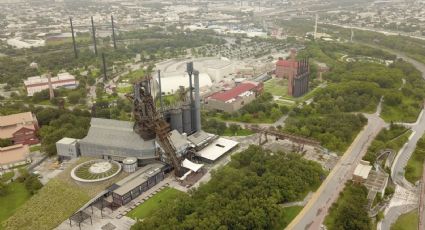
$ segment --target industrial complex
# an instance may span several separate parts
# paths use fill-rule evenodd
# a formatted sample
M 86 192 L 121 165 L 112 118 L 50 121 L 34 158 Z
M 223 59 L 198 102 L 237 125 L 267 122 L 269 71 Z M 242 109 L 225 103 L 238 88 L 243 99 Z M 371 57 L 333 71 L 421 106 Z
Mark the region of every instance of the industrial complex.
M 79 223 L 90 216 L 83 209 L 100 201 L 112 209 L 125 205 L 159 183 L 172 172 L 176 180 L 183 184 L 189 185 L 195 183 L 205 172 L 204 165 L 213 163 L 238 146 L 238 142 L 207 133 L 201 129 L 199 72 L 193 69 L 193 64 L 188 62 L 187 66 L 189 90 L 179 103 L 168 107 L 162 106 L 161 82 L 159 77 L 159 92 L 157 97 L 151 93 L 153 79 L 148 77 L 134 84 L 134 92 L 126 96 L 132 101 L 134 122 L 97 118 L 92 118 L 87 136 L 81 139 L 63 138 L 56 143 L 58 156 L 64 160 L 68 160 L 83 157 L 91 159 L 74 167 L 71 172 L 71 177 L 78 183 L 98 183 L 116 176 L 122 170 L 129 175 L 110 186 L 70 217 L 70 221 Z M 159 108 L 154 104 L 155 98 L 161 102 Z M 256 84 L 251 84 L 256 88 Z

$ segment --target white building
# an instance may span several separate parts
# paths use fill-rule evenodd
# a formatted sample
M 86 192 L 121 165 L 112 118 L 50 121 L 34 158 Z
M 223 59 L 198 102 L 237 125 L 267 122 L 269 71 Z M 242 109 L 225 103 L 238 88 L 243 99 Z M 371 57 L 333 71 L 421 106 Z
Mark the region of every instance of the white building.
M 78 140 L 76 139 L 70 138 L 64 137 L 66 138 L 63 138 L 57 142 L 56 143 L 56 147 L 58 156 L 65 158 L 76 158 L 80 156 L 79 151 Z
M 48 77 L 44 76 L 33 76 L 35 77 L 30 77 L 26 80 L 24 82 L 25 87 L 27 91 L 28 96 L 33 96 L 35 92 L 36 93 L 49 88 L 49 82 Z M 61 73 L 56 76 L 51 78 L 51 84 L 53 89 L 55 89 L 61 87 L 73 89 L 77 87 L 78 86 L 78 82 L 73 75 L 70 74 L 66 72 L 65 73 Z

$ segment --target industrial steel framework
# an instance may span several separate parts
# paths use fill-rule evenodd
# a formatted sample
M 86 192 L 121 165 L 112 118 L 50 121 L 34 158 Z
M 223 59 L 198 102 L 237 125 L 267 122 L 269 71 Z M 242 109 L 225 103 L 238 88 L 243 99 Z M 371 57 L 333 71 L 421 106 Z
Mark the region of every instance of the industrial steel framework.
M 174 172 L 176 176 L 181 176 L 182 171 L 181 166 L 181 159 L 177 156 L 176 151 L 170 139 L 170 126 L 163 118 L 161 114 L 157 112 L 152 94 L 151 93 L 151 77 L 147 77 L 142 80 L 135 83 L 133 95 L 126 95 L 133 103 L 133 114 L 135 121 L 134 129 L 144 140 L 148 140 L 156 138 L 164 152 L 166 157 L 166 161 L 174 167 Z M 162 158 L 161 153 L 159 158 Z

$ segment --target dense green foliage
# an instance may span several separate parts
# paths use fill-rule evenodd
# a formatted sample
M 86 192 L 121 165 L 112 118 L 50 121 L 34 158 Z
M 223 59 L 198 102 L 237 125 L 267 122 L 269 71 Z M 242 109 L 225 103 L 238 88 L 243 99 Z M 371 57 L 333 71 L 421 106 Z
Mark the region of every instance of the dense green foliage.
M 17 181 L 24 184 L 27 190 L 32 195 L 34 194 L 43 187 L 37 176 L 38 175 L 31 174 L 25 169 L 21 169 L 19 172 L 19 176 L 17 179 Z
M 0 137 L 0 147 L 5 147 L 13 145 L 13 141 L 9 139 L 1 139 Z
M 390 149 L 394 150 L 396 154 L 408 139 L 408 135 L 411 133 L 403 126 L 391 124 L 390 129 L 382 129 L 376 137 L 369 147 L 367 152 L 363 159 L 372 163 L 372 166 L 375 162 L 377 157 L 381 150 Z
M 284 130 L 291 133 L 313 138 L 321 142 L 322 145 L 330 150 L 335 151 L 342 154 L 348 146 L 354 139 L 357 134 L 367 122 L 367 120 L 362 114 L 339 113 L 319 114 L 313 106 L 306 106 L 302 109 L 296 108 L 287 120 Z
M 181 197 L 155 213 L 135 225 L 132 229 L 258 229 L 281 229 L 289 223 L 281 223 L 280 219 L 284 210 L 277 204 L 302 199 L 308 191 L 315 190 L 320 184 L 320 179 L 324 177 L 324 173 L 321 167 L 315 162 L 304 160 L 297 154 L 272 153 L 257 146 L 251 146 L 246 150 L 233 156 L 231 162 L 213 173 L 210 181 L 191 192 L 191 197 Z
M 218 116 L 221 118 L 219 119 L 251 123 L 273 123 L 281 117 L 288 112 L 289 108 L 286 106 L 280 105 L 274 102 L 272 94 L 265 92 L 262 95 L 258 96 L 255 100 L 241 108 L 240 110 L 231 114 L 224 112 L 220 113 L 213 111 L 208 112 L 208 116 Z
M 405 168 L 405 177 L 408 181 L 412 183 L 416 183 L 418 180 L 422 178 L 423 169 L 423 165 L 425 158 L 425 136 L 422 136 L 417 143 L 416 148 L 409 160 Z
M 360 115 L 348 114 L 354 112 L 374 112 L 381 98 L 384 98 L 381 115 L 385 121 L 404 121 L 411 122 L 415 121 L 420 111 L 425 92 L 425 85 L 420 73 L 409 63 L 399 60 L 388 66 L 373 62 L 346 62 L 339 60 L 340 52 L 345 52 L 349 55 L 371 55 L 375 58 L 393 58 L 393 56 L 379 50 L 359 45 L 322 42 L 310 43 L 301 55 L 325 62 L 331 66 L 331 71 L 324 76 L 328 83 L 328 87 L 316 91 L 314 100 L 310 105 L 305 105 L 301 108 L 295 108 L 286 123 L 285 130 L 301 135 L 314 138 L 322 142 L 322 145 L 331 150 L 340 152 L 346 149 L 360 130 L 362 126 L 366 124 L 366 119 Z M 353 46 L 353 50 L 348 49 Z
M 368 216 L 366 208 L 368 203 L 367 198 L 367 191 L 366 187 L 359 185 L 349 183 L 340 195 L 338 201 L 331 206 L 329 213 L 325 220 L 325 224 L 329 230 L 370 230 L 372 226 L 371 221 Z

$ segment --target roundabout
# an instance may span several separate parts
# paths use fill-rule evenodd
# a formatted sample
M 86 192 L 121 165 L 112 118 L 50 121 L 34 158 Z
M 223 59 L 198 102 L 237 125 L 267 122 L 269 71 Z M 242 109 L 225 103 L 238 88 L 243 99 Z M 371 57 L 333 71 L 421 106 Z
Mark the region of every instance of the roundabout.
M 81 182 L 97 182 L 106 180 L 111 178 L 117 175 L 121 170 L 121 166 L 118 162 L 114 161 L 96 160 L 92 160 L 80 164 L 73 168 L 71 172 L 71 177 L 75 180 Z

